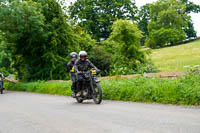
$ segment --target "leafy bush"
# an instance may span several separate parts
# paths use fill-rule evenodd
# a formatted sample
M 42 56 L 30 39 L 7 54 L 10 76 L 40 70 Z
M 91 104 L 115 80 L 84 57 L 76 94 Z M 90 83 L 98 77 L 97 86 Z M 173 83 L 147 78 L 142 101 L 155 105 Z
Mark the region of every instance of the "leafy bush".
M 0 72 L 6 73 L 4 74 L 7 75 L 9 73 L 13 73 L 12 67 L 10 66 L 12 66 L 11 63 L 12 65 L 11 53 L 8 52 L 8 48 L 7 47 L 8 43 L 3 34 L 1 30 L 0 31 Z
M 2 68 L 0 68 L 0 73 L 1 71 L 6 78 L 9 74 L 9 73 L 4 67 Z
M 100 46 L 94 46 L 90 51 L 88 55 L 90 56 L 88 57 L 91 61 L 97 68 L 101 70 L 102 76 L 105 76 L 109 74 L 111 64 L 113 63 L 112 60 L 112 54 L 109 53 L 105 50 L 106 49 Z
M 142 37 L 141 31 L 139 30 L 137 26 L 133 21 L 129 20 L 118 20 L 116 21 L 115 21 L 112 27 L 112 32 L 108 39 L 102 43 L 108 52 L 112 54 L 112 63 L 109 74 L 112 75 L 123 75 L 148 72 L 153 72 L 157 71 L 153 65 L 152 61 L 148 58 L 147 60 L 148 50 L 143 50 L 140 44 L 140 41 Z

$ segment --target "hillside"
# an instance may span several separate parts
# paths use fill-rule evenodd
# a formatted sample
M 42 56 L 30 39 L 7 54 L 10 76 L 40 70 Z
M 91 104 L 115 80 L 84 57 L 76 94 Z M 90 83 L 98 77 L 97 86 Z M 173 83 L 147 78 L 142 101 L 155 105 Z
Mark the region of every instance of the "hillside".
M 196 41 L 181 45 L 170 47 L 158 49 L 152 51 L 151 57 L 157 68 L 163 72 L 181 71 L 185 70 L 189 70 L 190 68 L 195 66 L 200 68 L 198 65 L 200 65 L 200 40 L 198 40 Z

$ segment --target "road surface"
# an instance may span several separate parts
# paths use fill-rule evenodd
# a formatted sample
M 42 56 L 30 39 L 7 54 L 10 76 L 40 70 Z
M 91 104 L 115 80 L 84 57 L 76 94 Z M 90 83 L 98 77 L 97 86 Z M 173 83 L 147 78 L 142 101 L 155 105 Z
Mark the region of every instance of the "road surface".
M 54 95 L 39 94 L 20 92 L 6 91 L 4 95 L 0 95 L 0 133 L 200 133 L 200 108 L 194 107 L 188 107 L 165 105 L 155 104 L 137 103 L 129 102 L 109 101 L 105 101 L 100 105 L 95 105 L 92 100 L 90 101 L 86 101 L 82 104 L 77 104 L 74 98 Z

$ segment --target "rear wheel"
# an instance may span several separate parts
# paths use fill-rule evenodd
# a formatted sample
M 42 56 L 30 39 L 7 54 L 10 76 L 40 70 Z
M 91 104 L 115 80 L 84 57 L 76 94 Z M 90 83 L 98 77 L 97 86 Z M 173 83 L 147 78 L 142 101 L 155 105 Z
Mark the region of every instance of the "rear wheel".
M 95 92 L 93 94 L 93 99 L 96 104 L 100 104 L 102 101 L 102 90 L 98 82 L 95 88 L 94 87 Z

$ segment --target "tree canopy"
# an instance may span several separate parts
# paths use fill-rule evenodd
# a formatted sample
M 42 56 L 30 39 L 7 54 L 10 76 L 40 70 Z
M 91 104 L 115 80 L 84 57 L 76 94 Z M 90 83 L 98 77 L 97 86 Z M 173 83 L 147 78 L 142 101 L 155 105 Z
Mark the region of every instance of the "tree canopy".
M 139 11 L 139 22 L 138 24 L 140 29 L 143 33 L 144 37 L 143 36 L 142 43 L 144 43 L 146 39 L 146 38 L 148 35 L 148 24 L 150 21 L 151 20 L 150 15 L 150 5 L 152 4 L 147 4 L 143 6 L 142 6 Z M 191 2 L 188 0 L 177 0 L 177 2 L 182 2 L 185 6 L 185 14 L 186 12 L 187 16 L 190 16 L 190 13 L 199 13 L 200 11 L 200 5 L 197 5 L 192 2 Z M 194 28 L 193 23 L 191 19 L 192 18 L 188 18 L 187 25 L 188 26 L 184 28 L 184 30 L 186 34 L 186 38 L 188 39 L 192 38 L 196 38 L 197 37 L 197 33 Z
M 187 22 L 189 21 L 189 17 L 186 13 L 185 11 L 186 9 L 185 5 L 181 2 L 177 0 L 158 0 L 158 1 L 150 6 L 150 16 L 151 20 L 148 24 L 148 29 L 149 35 L 146 42 L 146 45 L 153 47 L 173 44 L 177 42 L 179 42 L 185 39 L 186 37 L 184 30 L 187 26 Z
M 3 35 L 3 34 L 0 30 L 0 72 L 3 72 L 6 77 L 9 73 L 13 72 L 12 67 L 11 69 L 12 62 L 11 55 L 7 50 L 7 42 Z
M 127 19 L 136 20 L 137 6 L 136 8 L 135 1 L 133 0 L 78 0 L 73 4 L 69 7 L 69 9 L 70 17 L 77 22 L 79 26 L 80 26 L 88 32 L 92 37 L 98 41 L 102 39 L 104 40 L 108 38 L 111 32 L 112 23 L 116 20 L 119 19 Z
M 196 4 L 188 0 L 182 0 L 182 1 L 186 6 L 186 10 L 187 14 L 192 13 L 199 13 L 200 11 L 200 5 L 196 5 Z M 197 33 L 194 28 L 192 20 L 190 19 L 188 22 L 188 26 L 185 30 L 186 34 L 187 34 L 187 38 L 193 38 L 197 37 Z
M 144 44 L 146 39 L 146 35 L 147 37 L 149 33 L 148 34 L 148 30 L 147 26 L 148 28 L 148 24 L 150 21 L 150 4 L 145 4 L 147 5 L 142 6 L 139 11 L 139 20 L 138 24 L 139 28 L 143 33 L 142 44 Z
M 72 28 L 68 23 L 66 15 L 64 14 L 60 4 L 53 0 L 45 0 L 25 1 L 21 1 L 16 0 L 9 2 L 3 7 L 1 7 L 0 18 L 2 18 L 0 21 L 0 29 L 4 32 L 7 39 L 10 43 L 9 47 L 12 54 L 12 58 L 14 62 L 14 66 L 17 72 L 20 79 L 25 80 L 34 80 L 41 79 L 45 80 L 52 79 L 65 79 L 66 77 L 64 63 L 68 61 L 66 60 L 70 52 L 75 50 L 77 51 L 81 49 L 80 44 L 84 42 L 85 46 L 91 45 L 94 41 L 83 32 L 75 34 L 75 29 Z M 79 40 L 80 36 L 84 36 L 84 40 Z
M 140 41 L 142 37 L 142 33 L 139 29 L 134 21 L 130 20 L 123 20 L 119 19 L 121 20 L 117 20 L 113 23 L 112 30 L 112 31 L 108 39 L 104 42 L 107 47 L 111 47 L 111 51 L 110 53 L 114 52 L 113 60 L 114 58 L 113 62 L 116 62 L 112 65 L 113 69 L 113 73 L 118 74 L 123 74 L 127 73 L 131 74 L 132 73 L 136 73 L 137 69 L 137 68 L 140 64 L 144 64 L 146 61 L 146 52 L 141 50 L 141 46 Z M 120 71 L 120 72 L 118 71 L 119 69 Z
M 200 11 L 200 5 L 195 4 L 195 3 L 188 0 L 181 0 L 185 5 L 186 3 L 186 12 L 189 13 L 193 12 L 194 13 L 199 13 Z

